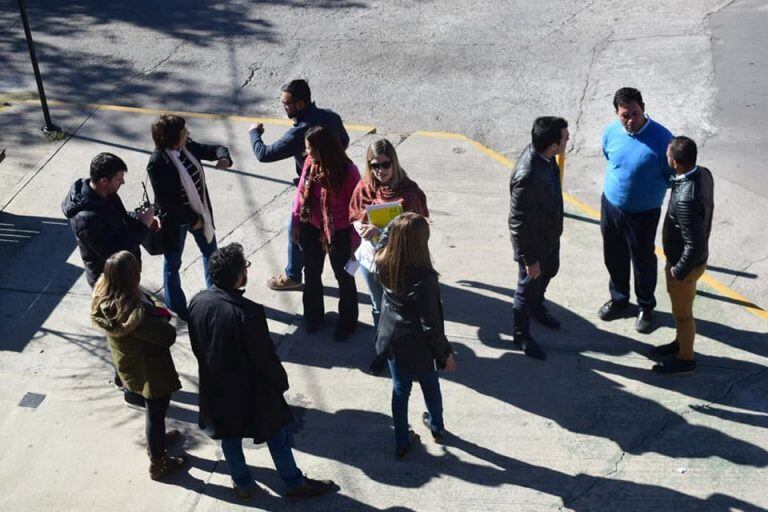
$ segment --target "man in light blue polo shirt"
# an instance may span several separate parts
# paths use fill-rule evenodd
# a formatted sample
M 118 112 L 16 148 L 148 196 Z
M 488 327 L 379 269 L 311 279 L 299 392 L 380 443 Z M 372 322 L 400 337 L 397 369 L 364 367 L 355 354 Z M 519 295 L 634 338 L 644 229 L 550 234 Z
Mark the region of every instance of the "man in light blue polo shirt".
M 630 264 L 634 269 L 634 289 L 639 309 L 635 327 L 638 332 L 647 333 L 652 329 L 652 312 L 656 304 L 654 295 L 657 279 L 657 261 L 654 242 L 664 196 L 673 174 L 666 159 L 666 149 L 673 136 L 669 130 L 646 115 L 640 90 L 632 88 L 621 88 L 616 92 L 613 102 L 618 119 L 610 124 L 604 132 L 602 146 L 607 162 L 601 206 L 601 231 L 603 239 L 604 261 L 610 277 L 609 287 L 610 300 L 601 307 L 597 315 L 606 322 L 623 316 L 629 304 L 630 287 Z

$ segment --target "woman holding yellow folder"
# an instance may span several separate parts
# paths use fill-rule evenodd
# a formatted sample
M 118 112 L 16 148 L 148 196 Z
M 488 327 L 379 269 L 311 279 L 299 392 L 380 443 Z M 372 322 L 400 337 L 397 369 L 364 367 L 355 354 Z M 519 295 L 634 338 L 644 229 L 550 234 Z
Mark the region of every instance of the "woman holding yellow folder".
M 367 149 L 365 174 L 353 192 L 349 210 L 350 221 L 363 239 L 363 244 L 375 245 L 385 225 L 377 225 L 368 218 L 367 207 L 389 203 L 400 203 L 403 212 L 411 211 L 427 218 L 429 214 L 425 194 L 400 166 L 394 146 L 386 139 L 380 139 L 371 144 Z M 372 306 L 374 327 L 378 326 L 383 290 L 371 268 L 371 264 L 360 258 L 360 269 L 369 289 Z

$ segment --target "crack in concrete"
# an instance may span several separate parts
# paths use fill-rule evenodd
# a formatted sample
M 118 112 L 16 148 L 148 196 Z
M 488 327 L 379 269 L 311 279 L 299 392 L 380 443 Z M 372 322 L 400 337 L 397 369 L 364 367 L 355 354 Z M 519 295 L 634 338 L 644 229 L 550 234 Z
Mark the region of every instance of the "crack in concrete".
M 245 88 L 249 86 L 255 77 L 256 72 L 263 66 L 260 64 L 252 64 L 248 67 L 249 71 L 249 74 L 239 88 Z
M 538 40 L 546 40 L 550 36 L 556 33 L 561 31 L 573 20 L 581 14 L 589 9 L 600 0 L 592 0 L 579 9 L 578 9 L 561 21 L 559 22 L 559 26 L 547 33 L 541 38 Z
M 627 453 L 635 453 L 644 445 L 647 440 L 651 438 L 656 439 L 673 425 L 681 423 L 685 423 L 685 416 L 697 411 L 688 404 L 688 409 L 681 411 L 674 416 L 668 419 L 658 428 L 643 435 L 638 442 L 635 443 L 627 449 L 620 452 L 612 469 L 605 474 L 594 477 L 594 481 L 580 494 L 564 503 L 557 510 L 563 510 L 579 500 L 590 494 L 598 485 L 619 472 L 619 467 L 625 459 Z M 753 378 L 757 378 L 768 371 L 768 367 L 756 372 L 749 372 L 734 379 L 726 385 L 722 394 L 699 406 L 703 408 L 708 408 L 715 403 L 723 404 L 739 385 L 748 380 Z
M 753 266 L 768 260 L 768 254 L 761 258 L 753 261 L 749 262 L 746 266 L 739 270 L 739 272 L 745 273 Z M 745 278 L 740 275 L 735 275 L 731 280 L 728 286 L 732 288 L 737 280 Z
M 585 111 L 585 103 L 587 92 L 589 88 L 595 63 L 597 59 L 598 54 L 603 51 L 610 43 L 614 35 L 614 31 L 612 28 L 607 35 L 595 44 L 593 48 L 589 66 L 587 70 L 585 81 L 579 101 L 579 112 L 576 120 L 574 124 L 574 128 L 573 139 L 576 140 L 580 130 L 583 116 Z M 581 145 L 572 145 L 570 152 L 576 155 L 580 154 L 581 149 Z
M 146 76 L 158 70 L 173 58 L 180 50 L 184 46 L 185 42 L 184 40 L 181 40 L 169 53 L 168 55 L 149 68 L 143 71 L 139 71 L 139 72 L 129 77 L 128 82 L 139 76 Z

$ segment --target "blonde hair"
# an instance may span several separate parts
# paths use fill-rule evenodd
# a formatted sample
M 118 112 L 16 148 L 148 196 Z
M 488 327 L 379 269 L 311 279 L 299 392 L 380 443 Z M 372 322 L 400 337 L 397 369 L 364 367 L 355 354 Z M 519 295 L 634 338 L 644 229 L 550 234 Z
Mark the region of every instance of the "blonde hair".
M 386 156 L 392 163 L 392 178 L 388 186 L 394 188 L 402 180 L 407 177 L 407 173 L 400 166 L 396 151 L 391 142 L 386 139 L 379 139 L 371 144 L 368 148 L 366 154 L 366 165 L 364 179 L 369 185 L 376 188 L 382 185 L 373 174 L 370 164 L 370 161 L 380 156 Z
M 94 289 L 91 308 L 91 314 L 97 314 L 102 308 L 114 313 L 116 319 L 122 321 L 127 319 L 130 314 L 136 307 L 140 298 L 139 284 L 140 280 L 140 266 L 134 255 L 127 251 L 121 251 L 114 254 L 107 259 L 103 271 L 96 284 Z
M 375 262 L 380 283 L 386 288 L 399 293 L 404 291 L 405 283 L 406 267 L 413 267 L 426 269 L 436 273 L 432 265 L 428 244 L 429 234 L 429 224 L 425 217 L 413 212 L 405 212 L 394 219 L 389 227 L 389 236 L 387 245 L 375 255 Z

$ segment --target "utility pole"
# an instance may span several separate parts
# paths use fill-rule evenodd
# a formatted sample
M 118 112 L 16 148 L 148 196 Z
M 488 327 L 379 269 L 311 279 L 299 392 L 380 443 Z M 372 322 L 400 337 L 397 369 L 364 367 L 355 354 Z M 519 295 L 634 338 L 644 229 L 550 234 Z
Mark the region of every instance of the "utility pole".
M 27 44 L 37 85 L 38 92 L 43 111 L 45 122 L 42 132 L 47 136 L 54 138 L 59 137 L 62 131 L 60 127 L 52 122 L 46 98 L 42 79 L 39 68 L 38 61 L 32 37 L 27 14 L 25 0 L 18 0 L 19 7 Z

